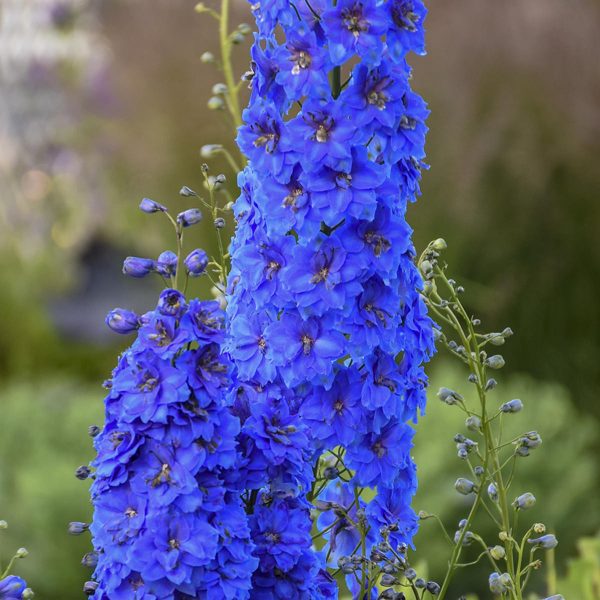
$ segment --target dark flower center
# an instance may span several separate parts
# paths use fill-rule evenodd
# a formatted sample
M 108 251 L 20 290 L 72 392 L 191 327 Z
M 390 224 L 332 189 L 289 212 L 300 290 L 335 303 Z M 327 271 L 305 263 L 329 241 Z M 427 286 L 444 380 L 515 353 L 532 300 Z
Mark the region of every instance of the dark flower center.
M 297 212 L 298 208 L 296 205 L 298 197 L 300 197 L 304 192 L 303 188 L 297 184 L 284 199 L 283 202 L 283 207 L 290 208 L 293 212 Z
M 292 71 L 292 75 L 298 75 L 301 70 L 309 68 L 312 62 L 312 59 L 309 53 L 303 50 L 293 50 L 292 53 L 291 60 L 294 64 Z
M 306 334 L 302 335 L 301 340 L 303 347 L 303 353 L 306 355 L 310 354 L 311 350 L 314 345 L 314 341 L 309 335 Z
M 383 445 L 380 439 L 373 444 L 372 449 L 374 453 L 379 457 L 377 458 L 381 458 L 386 454 L 387 450 Z
M 415 32 L 417 29 L 417 24 L 420 19 L 419 15 L 413 12 L 413 3 L 401 0 L 401 2 L 395 4 L 391 14 L 394 22 L 397 26 L 410 32 Z
M 265 353 L 267 348 L 267 344 L 265 338 L 261 336 L 258 340 L 258 346 L 261 351 L 261 352 Z
M 391 248 L 390 242 L 384 237 L 380 234 L 372 231 L 367 231 L 364 236 L 365 242 L 371 246 L 376 256 L 380 256 L 384 252 L 385 252 Z
M 124 514 L 129 518 L 132 518 L 138 515 L 137 511 L 134 508 L 128 507 Z
M 279 534 L 278 533 L 269 531 L 265 533 L 265 537 L 269 542 L 273 543 L 277 543 L 279 542 L 281 538 Z
M 180 543 L 179 540 L 172 538 L 174 539 L 170 539 L 169 542 L 170 549 L 177 549 L 180 547 Z
M 342 12 L 342 20 L 347 29 L 355 36 L 358 37 L 360 33 L 368 30 L 369 26 L 368 22 L 363 17 L 362 11 L 360 6 L 356 6 L 351 9 L 344 9 Z
M 367 100 L 368 104 L 376 106 L 378 109 L 383 110 L 386 108 L 386 103 L 388 100 L 388 98 L 384 91 L 372 90 L 367 94 Z

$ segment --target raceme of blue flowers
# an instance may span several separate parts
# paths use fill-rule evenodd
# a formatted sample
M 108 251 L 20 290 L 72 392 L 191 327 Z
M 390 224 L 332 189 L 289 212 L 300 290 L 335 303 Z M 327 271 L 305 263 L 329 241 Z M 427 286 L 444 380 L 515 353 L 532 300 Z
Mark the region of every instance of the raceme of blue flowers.
M 420 0 L 302 0 L 297 3 L 269 0 L 253 6 L 258 27 L 253 50 L 252 97 L 237 142 L 250 161 L 238 179 L 242 193 L 234 208 L 238 225 L 233 243 L 226 347 L 240 380 L 235 405 L 242 422 L 241 451 L 248 462 L 247 487 L 259 490 L 251 530 L 260 563 L 253 580 L 255 598 L 331 598 L 319 572 L 324 560 L 332 570 L 357 553 L 369 558 L 372 549 L 385 553 L 388 546 L 410 544 L 418 523 L 410 504 L 416 487 L 415 466 L 410 455 L 414 430 L 408 424 L 424 409 L 426 377 L 422 365 L 433 352 L 432 325 L 418 292 L 421 285 L 405 211 L 419 192 L 428 111 L 422 99 L 410 89 L 407 52 L 424 53 L 424 7 Z M 348 573 L 347 582 L 355 597 L 376 597 L 376 583 L 364 566 Z M 307 503 L 319 513 L 316 525 L 325 544 L 321 555 L 310 549 L 313 527 Z
M 97 452 L 92 483 L 93 524 L 72 523 L 74 533 L 90 528 L 95 546 L 87 562 L 96 568 L 86 591 L 97 600 L 246 599 L 324 600 L 338 598 L 338 583 L 331 574 L 341 573 L 355 598 L 378 598 L 377 573 L 368 566 L 404 553 L 418 527 L 411 501 L 416 489 L 416 468 L 411 456 L 413 422 L 424 409 L 427 378 L 422 367 L 433 352 L 432 325 L 419 294 L 421 283 L 405 212 L 419 192 L 428 111 L 422 99 L 410 89 L 407 52 L 424 53 L 424 7 L 420 0 L 310 0 L 267 0 L 253 7 L 258 27 L 252 52 L 253 68 L 250 103 L 237 142 L 250 161 L 239 177 L 241 194 L 234 207 L 237 225 L 232 245 L 225 315 L 217 302 L 190 300 L 171 287 L 161 293 L 156 309 L 141 316 L 116 308 L 106 320 L 119 333 L 137 333 L 134 343 L 124 352 L 107 385 L 105 426 L 94 433 Z M 180 265 L 177 255 L 166 251 L 156 260 L 134 258 L 126 259 L 123 272 L 138 278 L 155 271 L 172 282 L 177 269 L 199 276 L 209 259 L 197 249 Z M 140 207 L 146 212 L 165 212 L 164 206 L 145 200 Z M 202 216 L 193 210 L 178 225 L 194 225 Z

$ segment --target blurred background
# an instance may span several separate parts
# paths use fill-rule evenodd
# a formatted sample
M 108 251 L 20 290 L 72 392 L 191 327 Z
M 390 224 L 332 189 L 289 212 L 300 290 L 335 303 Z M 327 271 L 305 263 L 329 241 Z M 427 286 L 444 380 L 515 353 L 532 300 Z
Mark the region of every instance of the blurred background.
M 129 281 L 119 272 L 125 255 L 154 256 L 174 243 L 168 222 L 138 213 L 139 200 L 145 195 L 179 210 L 192 204 L 177 196 L 180 186 L 201 187 L 199 147 L 213 142 L 233 146 L 231 125 L 205 108 L 219 72 L 199 59 L 204 50 L 217 51 L 216 29 L 208 16 L 195 14 L 193 0 L 0 0 L 0 441 L 0 517 L 11 525 L 0 537 L 0 561 L 5 562 L 18 546 L 27 546 L 30 556 L 16 566 L 41 598 L 70 600 L 82 597 L 81 586 L 90 573 L 79 564 L 89 540 L 66 536 L 67 522 L 90 519 L 87 485 L 74 479 L 73 471 L 93 457 L 86 426 L 102 422 L 102 384 L 126 341 L 104 330 L 103 317 L 114 306 L 144 310 L 152 307 L 158 281 Z M 497 394 L 499 402 L 519 396 L 527 406 L 518 430 L 539 429 L 545 446 L 524 462 L 514 492 L 532 491 L 539 499 L 533 519 L 543 520 L 561 539 L 556 554 L 560 591 L 570 600 L 598 599 L 600 592 L 580 587 L 600 574 L 600 463 L 600 387 L 600 242 L 600 112 L 600 4 L 595 0 L 456 0 L 429 6 L 427 57 L 414 58 L 414 87 L 430 103 L 429 170 L 424 174 L 422 199 L 409 210 L 418 249 L 440 235 L 448 242 L 447 260 L 456 279 L 467 288 L 466 301 L 490 331 L 510 326 L 516 333 L 503 350 L 507 362 Z M 434 392 L 442 385 L 469 393 L 462 367 L 441 354 L 431 363 L 431 409 L 419 427 L 415 452 L 420 468 L 421 487 L 415 508 L 439 514 L 453 531 L 464 510 L 451 485 L 461 471 L 448 426 L 455 415 L 457 432 L 463 420 L 437 401 Z M 433 522 L 427 521 L 417 539 L 417 557 L 432 579 L 441 576 L 448 553 Z M 461 573 L 453 595 L 472 593 L 488 599 L 486 569 Z M 211 249 L 214 237 L 209 227 L 195 230 L 189 245 Z M 248 40 L 235 51 L 238 75 L 248 68 Z M 235 23 L 252 22 L 247 5 L 240 0 L 234 10 Z M 225 163 L 211 162 L 211 167 L 236 181 Z M 208 293 L 200 286 L 191 293 Z

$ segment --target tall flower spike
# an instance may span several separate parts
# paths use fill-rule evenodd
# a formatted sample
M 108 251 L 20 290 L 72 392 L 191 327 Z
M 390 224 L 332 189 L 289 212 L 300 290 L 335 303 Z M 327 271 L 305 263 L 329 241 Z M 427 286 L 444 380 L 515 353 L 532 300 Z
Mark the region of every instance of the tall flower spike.
M 314 0 L 293 5 L 285 0 L 270 0 L 253 5 L 258 30 L 252 52 L 254 67 L 250 105 L 245 111 L 237 142 L 250 161 L 238 178 L 242 193 L 235 206 L 237 229 L 231 248 L 232 263 L 227 312 L 229 337 L 226 346 L 240 379 L 235 409 L 242 420 L 242 438 L 249 488 L 257 489 L 252 529 L 260 560 L 253 598 L 330 598 L 331 584 L 320 569 L 318 554 L 307 555 L 310 499 L 322 514 L 318 524 L 327 527 L 325 553 L 330 558 L 357 551 L 367 556 L 386 539 L 393 545 L 411 543 L 418 522 L 410 505 L 416 486 L 415 467 L 410 456 L 413 432 L 409 424 L 424 410 L 426 377 L 422 366 L 434 352 L 432 326 L 419 292 L 423 281 L 414 263 L 415 253 L 405 215 L 407 206 L 419 193 L 428 112 L 425 103 L 409 86 L 410 69 L 405 58 L 408 52 L 424 53 L 423 22 L 427 11 L 420 0 Z M 372 576 L 359 560 L 357 568 L 343 569 L 354 598 L 377 592 Z M 360 496 L 367 485 L 375 496 L 367 511 L 362 510 Z

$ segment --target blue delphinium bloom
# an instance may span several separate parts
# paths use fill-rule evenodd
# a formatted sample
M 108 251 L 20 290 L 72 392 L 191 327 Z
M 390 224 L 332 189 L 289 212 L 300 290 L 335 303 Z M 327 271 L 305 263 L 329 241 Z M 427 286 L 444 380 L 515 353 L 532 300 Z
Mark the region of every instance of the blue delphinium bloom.
M 23 596 L 23 593 L 26 588 L 26 582 L 20 577 L 13 575 L 9 575 L 0 581 L 0 600 L 21 600 Z
M 252 53 L 254 59 L 250 103 L 238 135 L 238 145 L 250 161 L 238 179 L 242 192 L 234 208 L 238 227 L 230 249 L 232 263 L 227 292 L 227 351 L 238 380 L 232 408 L 241 421 L 240 447 L 243 459 L 239 474 L 246 487 L 244 498 L 250 511 L 257 510 L 252 526 L 253 540 L 260 547 L 258 568 L 253 580 L 252 598 L 327 598 L 331 588 L 321 575 L 322 564 L 308 541 L 311 502 L 322 513 L 317 526 L 335 525 L 326 538 L 325 554 L 362 552 L 360 541 L 368 528 L 369 547 L 382 541 L 382 532 L 394 527 L 393 544 L 410 543 L 417 525 L 410 504 L 416 488 L 415 468 L 410 455 L 414 430 L 408 424 L 423 412 L 427 380 L 422 366 L 434 352 L 432 326 L 419 292 L 422 285 L 406 215 L 407 205 L 417 198 L 423 164 L 428 107 L 409 85 L 408 52 L 423 53 L 425 7 L 420 0 L 315 0 L 294 4 L 281 0 L 268 0 L 252 6 L 258 29 Z M 369 486 L 372 508 L 342 522 L 340 504 L 355 512 L 353 501 Z M 283 524 L 288 520 L 295 537 L 284 550 L 279 545 L 283 532 L 265 529 L 267 523 Z M 355 596 L 359 593 L 352 574 L 347 581 Z M 330 494 L 345 496 L 336 506 Z
M 92 597 L 103 600 L 160 599 L 215 597 L 233 599 L 248 598 L 257 559 L 252 554 L 249 523 L 241 501 L 240 481 L 236 473 L 242 458 L 236 445 L 241 423 L 229 408 L 230 365 L 219 349 L 223 336 L 223 315 L 215 302 L 187 301 L 179 291 L 168 289 L 161 293 L 156 310 L 142 316 L 138 338 L 122 356 L 107 386 L 105 427 L 95 438 L 97 454 L 92 495 L 94 518 L 90 528 L 98 560 L 94 576 L 98 585 Z

